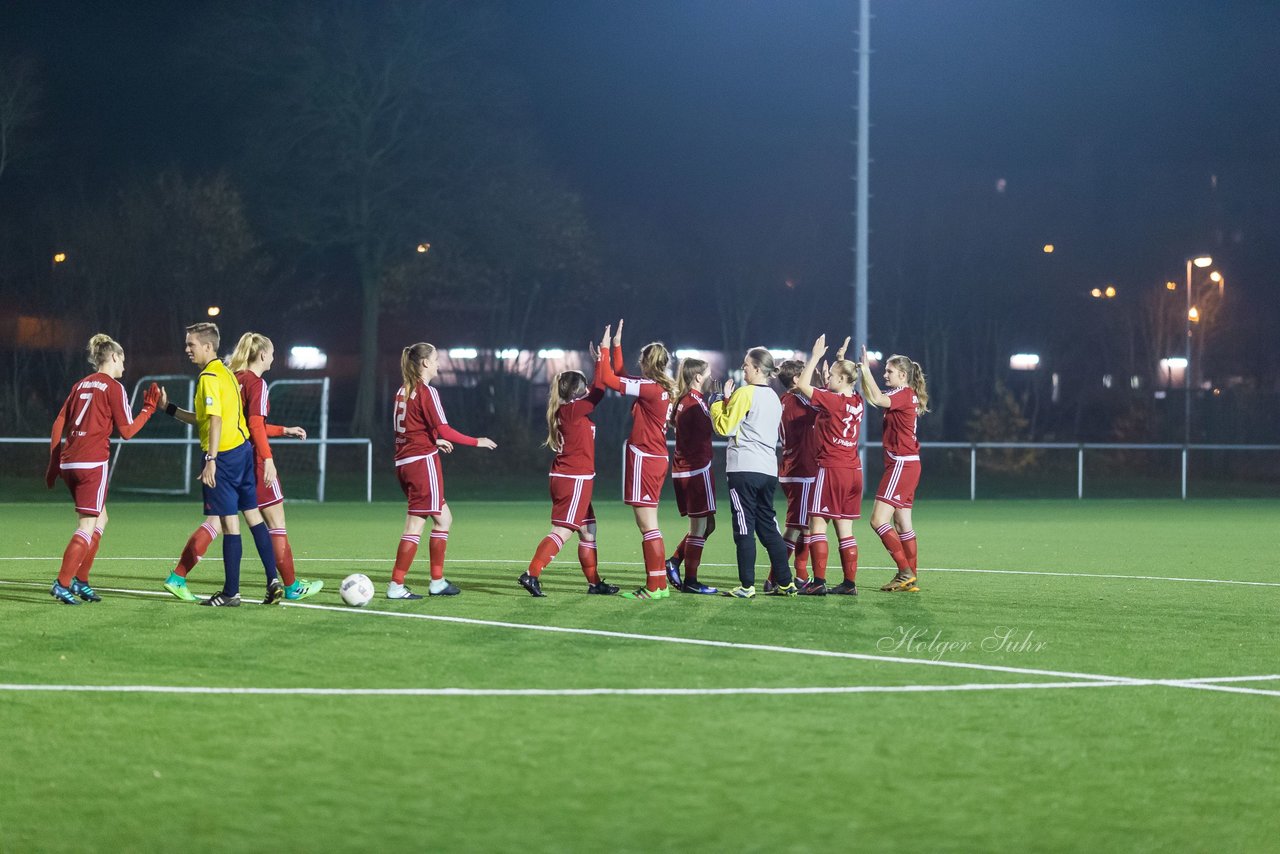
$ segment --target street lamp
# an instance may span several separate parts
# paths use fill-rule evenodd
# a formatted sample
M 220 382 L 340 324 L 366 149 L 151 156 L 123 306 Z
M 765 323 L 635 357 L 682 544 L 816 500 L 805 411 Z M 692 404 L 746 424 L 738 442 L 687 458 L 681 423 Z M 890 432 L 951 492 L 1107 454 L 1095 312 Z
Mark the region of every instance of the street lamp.
M 1192 323 L 1199 320 L 1199 314 L 1192 302 L 1192 281 L 1193 267 L 1202 269 L 1210 266 L 1214 262 L 1210 256 L 1200 256 L 1186 259 L 1186 312 L 1185 321 L 1186 329 L 1185 352 L 1186 365 L 1184 372 L 1184 449 L 1190 446 L 1191 407 L 1192 343 Z

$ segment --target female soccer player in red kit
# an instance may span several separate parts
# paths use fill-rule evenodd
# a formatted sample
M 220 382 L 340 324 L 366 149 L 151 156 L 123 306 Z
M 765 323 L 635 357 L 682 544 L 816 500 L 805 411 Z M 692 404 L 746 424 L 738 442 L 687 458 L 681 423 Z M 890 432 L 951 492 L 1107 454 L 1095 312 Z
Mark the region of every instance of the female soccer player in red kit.
M 797 582 L 802 589 L 808 581 L 808 549 L 812 535 L 809 529 L 809 508 L 812 490 L 817 472 L 815 423 L 818 411 L 796 389 L 796 381 L 805 366 L 803 361 L 789 360 L 779 364 L 778 381 L 786 391 L 782 396 L 782 416 L 780 432 L 782 455 L 778 478 L 787 502 L 784 541 L 793 558 Z
M 702 388 L 708 376 L 709 364 L 701 359 L 685 358 L 680 362 L 672 425 L 675 431 L 675 451 L 672 463 L 672 479 L 679 514 L 690 519 L 690 531 L 681 541 L 665 566 L 670 584 L 685 592 L 701 594 L 716 594 L 718 589 L 699 583 L 697 575 L 706 539 L 715 529 L 716 502 L 712 462 L 712 421 L 709 407 L 704 398 Z M 681 563 L 685 573 L 681 582 Z
M 665 550 L 657 519 L 657 509 L 669 462 L 666 444 L 666 430 L 671 414 L 676 383 L 666 372 L 670 357 L 664 345 L 656 341 L 642 348 L 639 360 L 640 377 L 625 376 L 621 342 L 623 321 L 620 320 L 612 342 L 612 359 L 601 358 L 602 382 L 607 387 L 636 398 L 632 408 L 633 423 L 626 447 L 624 474 L 624 502 L 633 507 L 637 524 L 642 534 L 642 548 L 646 573 L 646 585 L 633 592 L 621 594 L 626 598 L 646 600 L 668 598 L 670 594 L 665 566 Z
M 392 599 L 422 599 L 421 595 L 413 593 L 403 582 L 416 554 L 422 532 L 429 516 L 433 525 L 430 537 L 430 596 L 457 595 L 460 590 L 444 578 L 443 568 L 449 528 L 453 519 L 445 497 L 439 451 L 450 452 L 455 444 L 493 449 L 497 445 L 487 437 L 475 438 L 460 433 L 448 424 L 437 393 L 429 384 L 438 374 L 438 353 L 432 344 L 418 343 L 403 349 L 401 363 L 403 384 L 397 393 L 394 406 L 395 462 L 398 478 L 408 501 L 406 521 L 386 595 Z
M 123 348 L 106 334 L 96 334 L 89 341 L 87 355 L 94 372 L 75 384 L 56 418 L 51 431 L 50 457 L 45 480 L 50 489 L 60 475 L 72 495 L 79 518 L 77 529 L 64 552 L 58 576 L 50 590 L 51 595 L 62 604 L 79 605 L 81 600 L 96 602 L 101 599 L 87 582 L 108 518 L 105 508 L 108 480 L 109 441 L 113 428 L 126 440 L 135 436 L 153 414 L 160 399 L 160 389 L 154 382 L 144 394 L 144 405 L 135 420 L 124 389 L 118 380 L 123 375 L 125 361 Z
M 277 566 L 284 585 L 284 599 L 297 600 L 313 595 L 323 588 L 323 580 L 309 581 L 296 578 L 292 549 L 287 536 L 282 489 L 269 443 L 269 437 L 289 436 L 305 440 L 307 431 L 300 427 L 285 427 L 267 423 L 270 407 L 267 385 L 261 376 L 273 366 L 274 348 L 270 339 L 258 332 L 246 332 L 240 337 L 227 366 L 234 373 L 240 389 L 255 458 L 258 512 L 262 519 L 255 522 L 256 514 L 247 511 L 246 518 L 251 527 L 265 520 Z M 165 583 L 166 589 L 181 599 L 196 598 L 186 588 L 184 580 L 220 532 L 220 518 L 210 515 L 189 538 L 182 552 L 179 562 Z
M 894 354 L 887 359 L 884 376 L 886 391 L 880 390 L 868 366 L 864 346 L 861 368 L 863 385 L 867 402 L 884 410 L 883 432 L 884 470 L 873 507 L 871 524 L 895 563 L 897 571 L 893 579 L 880 589 L 885 592 L 917 592 L 917 546 L 912 524 L 912 506 L 920 475 L 919 445 L 916 434 L 918 416 L 929 411 L 925 377 L 920 365 L 904 356 Z
M 603 372 L 599 365 L 600 359 L 609 359 L 610 331 L 607 327 L 598 350 L 593 351 L 597 364 L 595 372 L 596 381 L 589 389 L 585 377 L 580 371 L 561 371 L 552 382 L 546 415 L 548 434 L 544 444 L 556 453 L 549 476 L 552 505 L 552 529 L 540 542 L 527 570 L 517 580 L 533 597 L 544 597 L 540 582 L 542 572 L 574 532 L 578 537 L 578 557 L 583 572 L 589 583 L 587 594 L 610 595 L 618 593 L 618 588 L 603 581 L 597 572 L 596 523 L 592 500 L 595 471 L 594 458 L 595 426 L 589 417 L 605 393 L 601 380 Z
M 818 468 L 810 507 L 812 580 L 800 594 L 807 595 L 843 594 L 856 596 L 857 544 L 853 534 L 853 520 L 860 518 L 862 490 L 862 472 L 857 446 L 865 401 L 854 391 L 859 368 L 853 363 L 840 358 L 831 366 L 826 390 L 814 388 L 812 384 L 813 373 L 827 348 L 824 334 L 818 338 L 796 384 L 797 390 L 806 397 L 818 412 L 815 424 L 818 444 L 817 459 Z M 844 579 L 840 585 L 827 590 L 825 577 L 828 549 L 826 531 L 828 519 L 833 521 L 839 538 L 839 552 Z

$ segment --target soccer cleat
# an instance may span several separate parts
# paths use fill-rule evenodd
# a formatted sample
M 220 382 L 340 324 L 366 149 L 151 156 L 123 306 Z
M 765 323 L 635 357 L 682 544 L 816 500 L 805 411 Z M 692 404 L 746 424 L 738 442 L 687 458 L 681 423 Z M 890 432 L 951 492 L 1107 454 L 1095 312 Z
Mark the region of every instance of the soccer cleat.
M 717 588 L 705 585 L 695 580 L 696 581 L 688 582 L 681 588 L 685 593 L 708 595 L 714 595 L 719 592 Z
M 665 570 L 667 575 L 669 586 L 678 589 L 683 589 L 681 580 L 679 563 L 669 559 L 665 563 Z
M 898 572 L 891 581 L 881 587 L 881 592 L 919 592 L 919 588 L 916 583 L 916 577 L 907 573 Z
M 620 595 L 624 598 L 635 600 L 656 600 L 669 598 L 670 594 L 669 588 L 664 588 L 656 590 L 650 590 L 645 587 L 642 587 L 633 592 L 625 592 Z
M 830 595 L 846 595 L 855 596 L 859 595 L 856 584 L 845 579 L 839 584 L 828 589 L 827 592 Z
M 101 598 L 88 583 L 80 581 L 78 578 L 73 578 L 70 591 L 81 599 L 88 602 L 100 602 Z
M 539 578 L 533 576 L 526 572 L 520 575 L 517 582 L 535 598 L 545 598 L 546 594 L 542 591 Z
M 422 595 L 414 593 L 406 586 L 393 581 L 388 583 L 386 594 L 388 599 L 407 600 L 419 600 L 423 598 Z
M 430 585 L 428 591 L 430 596 L 455 596 L 460 594 L 462 590 L 445 579 L 438 579 L 444 584 L 437 589 L 437 580 L 433 580 Z
M 797 584 L 793 581 L 787 585 L 783 586 L 776 585 L 772 591 L 767 591 L 767 595 L 778 596 L 797 596 L 799 592 Z
M 322 580 L 307 581 L 300 579 L 296 579 L 294 583 L 285 588 L 285 598 L 288 600 L 300 600 L 311 596 L 317 593 L 323 588 L 324 584 Z
M 733 598 L 741 598 L 748 599 L 756 597 L 755 586 L 745 587 L 740 586 L 729 591 L 725 591 L 723 595 Z
M 263 605 L 270 605 L 278 603 L 284 598 L 285 590 L 283 583 L 277 576 L 269 580 L 267 586 L 267 594 L 263 601 Z
M 827 588 L 824 579 L 811 578 L 809 582 L 799 591 L 799 595 L 812 596 L 825 596 L 827 593 Z
M 62 604 L 71 605 L 78 605 L 82 603 L 79 600 L 72 592 L 69 588 L 63 586 L 55 581 L 50 590 L 50 594 Z
M 172 572 L 164 584 L 164 589 L 181 600 L 189 602 L 198 601 L 198 597 L 193 594 L 189 589 L 185 578 Z
M 763 593 L 767 595 L 772 593 L 777 587 L 776 583 L 770 578 L 766 580 L 763 586 Z
M 598 582 L 589 584 L 587 590 L 587 594 L 592 595 L 613 595 L 619 592 L 619 587 L 606 583 L 603 579 Z
M 222 591 L 213 596 L 200 602 L 201 606 L 222 607 L 239 607 L 241 604 L 241 598 L 238 593 L 228 597 Z

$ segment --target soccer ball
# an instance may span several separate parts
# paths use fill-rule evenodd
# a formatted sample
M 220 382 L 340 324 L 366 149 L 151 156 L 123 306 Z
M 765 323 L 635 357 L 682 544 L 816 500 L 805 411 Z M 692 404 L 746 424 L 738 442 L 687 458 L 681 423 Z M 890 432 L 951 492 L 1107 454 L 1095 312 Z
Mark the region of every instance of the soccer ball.
M 341 597 L 346 604 L 353 607 L 363 607 L 371 601 L 374 595 L 374 585 L 365 574 L 353 573 L 342 580 L 339 590 Z

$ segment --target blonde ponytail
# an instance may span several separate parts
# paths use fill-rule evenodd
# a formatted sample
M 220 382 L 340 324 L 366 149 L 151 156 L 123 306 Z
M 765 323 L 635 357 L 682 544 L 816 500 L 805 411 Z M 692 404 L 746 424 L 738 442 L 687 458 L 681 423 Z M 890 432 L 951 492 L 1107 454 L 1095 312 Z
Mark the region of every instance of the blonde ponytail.
M 665 345 L 660 342 L 653 342 L 644 346 L 641 351 L 639 364 L 642 376 L 659 384 L 669 395 L 674 396 L 676 391 L 676 383 L 667 372 L 670 361 L 670 357 Z
M 422 342 L 403 348 L 401 359 L 402 380 L 405 397 L 409 397 L 420 382 L 420 366 L 422 361 L 428 358 L 434 353 L 436 348 L 429 343 Z
M 123 354 L 123 349 L 119 343 L 103 332 L 92 336 L 86 349 L 86 356 L 89 363 L 95 370 L 100 369 L 111 353 Z
M 256 361 L 268 347 L 272 347 L 272 342 L 264 334 L 253 332 L 246 332 L 240 338 L 229 360 L 229 369 L 234 373 L 247 369 L 249 365 Z
M 905 374 L 908 386 L 912 389 L 918 400 L 918 414 L 923 414 L 929 411 L 928 406 L 928 394 L 926 388 L 926 379 L 921 365 L 905 356 L 892 354 L 886 362 L 895 366 Z
M 563 437 L 559 428 L 558 411 L 561 406 L 582 396 L 587 384 L 585 375 L 575 370 L 567 370 L 558 373 L 551 385 L 546 413 L 547 437 L 542 445 L 558 453 L 563 449 Z

